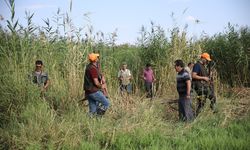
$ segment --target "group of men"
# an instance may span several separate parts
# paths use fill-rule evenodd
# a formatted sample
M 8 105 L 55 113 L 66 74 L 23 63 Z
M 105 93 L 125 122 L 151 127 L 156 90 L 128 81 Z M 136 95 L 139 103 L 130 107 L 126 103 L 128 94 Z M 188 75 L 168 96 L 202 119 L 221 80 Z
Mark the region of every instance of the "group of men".
M 189 72 L 185 67 L 184 62 L 181 60 L 176 60 L 174 66 L 177 73 L 177 89 L 179 96 L 178 104 L 179 108 L 179 116 L 180 120 L 186 121 L 190 121 L 194 119 L 194 117 L 198 115 L 200 113 L 204 106 L 207 98 L 209 98 L 211 102 L 210 107 L 215 113 L 215 109 L 216 99 L 213 86 L 207 66 L 208 64 L 211 60 L 210 55 L 207 53 L 202 53 L 199 60 L 194 65 L 192 69 L 193 70 Z M 191 103 L 191 91 L 192 89 L 196 92 L 197 96 L 197 107 L 195 111 L 195 115 L 194 115 Z
M 110 104 L 107 94 L 107 89 L 104 76 L 102 76 L 100 69 L 100 65 L 98 61 L 99 57 L 99 54 L 90 53 L 88 56 L 90 62 L 87 66 L 85 71 L 84 82 L 84 87 L 86 98 L 88 99 L 89 105 L 89 110 L 91 115 L 94 114 L 103 115 L 108 108 Z M 45 98 L 44 94 L 47 89 L 49 85 L 49 77 L 47 73 L 43 71 L 43 63 L 40 59 L 35 62 L 35 68 L 33 72 L 29 75 L 29 79 L 40 88 L 41 88 L 41 98 Z
M 129 95 L 132 91 L 132 87 L 131 82 L 132 77 L 131 72 L 127 67 L 127 66 L 126 62 L 123 62 L 121 68 L 118 73 L 119 84 L 120 90 L 122 93 L 123 96 L 124 92 L 128 93 Z M 152 101 L 153 95 L 153 84 L 156 80 L 155 76 L 150 63 L 147 63 L 145 67 L 142 72 L 141 77 L 143 79 L 145 87 L 146 95 L 147 98 L 151 98 Z
M 85 95 L 89 103 L 89 113 L 93 115 L 97 114 L 98 115 L 103 115 L 106 111 L 109 108 L 110 104 L 107 94 L 106 95 L 104 94 L 108 92 L 103 91 L 106 86 L 105 81 L 103 81 L 104 76 L 101 72 L 99 60 L 99 54 L 95 53 L 91 53 L 87 56 L 90 62 L 87 66 L 85 71 L 84 80 L 84 85 Z M 123 96 L 124 93 L 129 94 L 132 92 L 132 87 L 131 82 L 132 76 L 131 71 L 127 68 L 127 64 L 124 62 L 121 67 L 118 73 L 119 84 L 120 90 Z M 147 64 L 145 69 L 143 70 L 143 74 L 142 76 L 145 82 L 145 86 L 147 93 L 147 97 L 153 97 L 153 94 L 152 89 L 153 91 L 152 85 L 155 80 L 154 74 L 150 64 Z
M 206 98 L 210 98 L 211 102 L 210 106 L 212 110 L 215 110 L 216 97 L 215 96 L 213 86 L 209 77 L 209 73 L 207 70 L 206 66 L 211 60 L 209 53 L 202 53 L 200 59 L 196 64 L 190 63 L 188 64 L 189 68 L 185 68 L 185 63 L 181 60 L 176 60 L 174 65 L 177 73 L 177 89 L 179 96 L 178 107 L 179 105 L 179 118 L 184 121 L 189 121 L 193 120 L 194 116 L 191 104 L 191 88 L 197 93 L 198 104 L 197 102 L 196 116 L 200 113 L 205 104 Z M 104 76 L 101 71 L 101 68 L 99 60 L 99 54 L 95 53 L 88 54 L 89 63 L 86 67 L 84 77 L 84 83 L 83 87 L 85 92 L 85 96 L 88 101 L 89 105 L 89 113 L 92 115 L 104 115 L 106 111 L 110 106 L 110 102 L 108 98 L 106 83 Z M 37 84 L 42 90 L 42 94 L 48 88 L 49 84 L 49 78 L 47 73 L 43 71 L 43 63 L 41 60 L 37 60 L 35 64 L 37 66 L 31 76 L 33 83 Z M 131 72 L 127 67 L 127 63 L 123 63 L 118 73 L 118 78 L 120 82 L 120 88 L 121 92 L 131 93 L 132 89 L 131 85 L 131 81 L 132 77 Z M 152 69 L 150 64 L 146 64 L 141 76 L 144 81 L 146 92 L 146 97 L 152 99 L 153 95 L 153 84 L 156 80 Z

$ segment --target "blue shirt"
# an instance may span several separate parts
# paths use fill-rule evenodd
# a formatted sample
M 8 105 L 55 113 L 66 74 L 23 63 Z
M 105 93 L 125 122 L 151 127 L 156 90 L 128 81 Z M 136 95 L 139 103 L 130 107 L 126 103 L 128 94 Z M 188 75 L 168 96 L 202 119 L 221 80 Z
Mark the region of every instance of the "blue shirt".
M 199 64 L 197 63 L 196 63 L 193 68 L 192 72 L 194 72 L 198 74 L 201 72 L 201 68 Z
M 192 72 L 193 72 L 197 73 L 198 76 L 208 76 L 208 73 L 205 67 L 206 66 L 204 66 L 199 62 L 197 62 L 194 66 Z M 200 81 L 202 80 L 192 79 L 194 81 Z

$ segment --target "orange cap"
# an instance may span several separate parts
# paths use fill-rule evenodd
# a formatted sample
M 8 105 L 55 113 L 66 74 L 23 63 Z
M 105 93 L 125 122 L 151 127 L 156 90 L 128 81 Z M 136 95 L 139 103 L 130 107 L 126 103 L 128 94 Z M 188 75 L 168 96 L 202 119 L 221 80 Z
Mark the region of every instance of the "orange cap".
M 203 58 L 209 61 L 211 61 L 210 55 L 207 53 L 202 53 L 201 56 L 201 58 Z
M 88 59 L 92 62 L 95 62 L 97 59 L 99 55 L 100 54 L 91 53 L 88 55 Z

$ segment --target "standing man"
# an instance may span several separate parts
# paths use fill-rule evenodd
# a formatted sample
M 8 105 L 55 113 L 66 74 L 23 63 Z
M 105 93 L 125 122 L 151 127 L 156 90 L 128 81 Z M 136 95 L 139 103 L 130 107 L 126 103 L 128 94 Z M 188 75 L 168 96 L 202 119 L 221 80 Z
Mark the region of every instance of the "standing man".
M 146 64 L 146 68 L 143 70 L 143 74 L 142 76 L 144 80 L 145 87 L 147 94 L 147 96 L 145 97 L 150 98 L 152 99 L 153 97 L 153 83 L 156 79 L 155 78 L 154 73 L 151 67 L 151 64 L 147 63 L 149 64 Z
M 37 60 L 35 63 L 35 69 L 32 73 L 32 75 L 30 75 L 30 77 L 33 83 L 39 85 L 37 86 L 41 88 L 41 97 L 45 98 L 44 97 L 44 94 L 47 89 L 49 85 L 49 80 L 48 73 L 44 72 L 43 69 L 43 62 L 41 60 Z
M 210 80 L 208 72 L 206 68 L 206 66 L 211 59 L 209 54 L 207 53 L 202 53 L 200 57 L 200 60 L 194 65 L 192 73 L 192 86 L 193 88 L 196 92 L 198 96 L 198 102 L 197 106 L 196 115 L 197 115 L 200 113 L 204 106 L 206 101 L 206 98 L 209 98 L 211 102 L 210 107 L 214 112 L 215 110 L 215 108 L 216 98 L 212 88 L 211 88 L 210 84 Z
M 129 95 L 132 91 L 132 87 L 131 82 L 132 77 L 131 73 L 129 69 L 127 69 L 127 65 L 124 61 L 122 64 L 122 66 L 118 73 L 118 77 L 120 85 L 120 89 L 122 93 L 126 91 Z
M 89 103 L 89 111 L 91 115 L 96 115 L 94 114 L 100 115 L 104 115 L 110 104 L 109 100 L 105 97 L 101 91 L 102 88 L 100 74 L 99 70 L 97 66 L 98 59 L 98 55 L 94 53 L 90 53 L 88 56 L 88 58 L 90 62 L 87 66 L 85 71 L 84 80 L 84 88 L 86 97 Z M 101 106 L 98 105 L 101 104 Z
M 190 95 L 191 89 L 191 83 L 189 74 L 184 68 L 184 64 L 182 60 L 177 60 L 173 63 L 175 63 L 175 69 L 177 73 L 178 73 L 176 78 L 177 82 L 177 89 L 179 96 L 178 107 L 179 105 L 179 116 L 180 120 L 185 121 L 192 121 L 193 119 L 193 111 L 191 105 L 191 99 Z
M 191 81 L 192 79 L 192 71 L 194 64 L 193 62 L 189 62 L 187 66 L 186 65 L 185 70 L 189 73 Z

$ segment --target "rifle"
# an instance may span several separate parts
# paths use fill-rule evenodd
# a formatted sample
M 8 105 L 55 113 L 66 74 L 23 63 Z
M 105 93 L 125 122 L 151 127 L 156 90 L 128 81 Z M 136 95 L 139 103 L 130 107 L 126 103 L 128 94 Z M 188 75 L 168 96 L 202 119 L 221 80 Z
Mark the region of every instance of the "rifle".
M 212 71 L 215 67 L 216 63 L 213 61 L 212 61 L 208 63 L 208 76 L 210 80 L 210 84 L 213 84 L 213 78 Z
M 212 61 L 211 62 L 210 61 L 208 65 L 209 79 L 210 79 L 209 86 L 210 93 L 209 93 L 208 97 L 211 101 L 210 107 L 214 110 L 215 109 L 214 104 L 216 103 L 216 99 L 214 87 L 213 76 L 214 76 L 212 71 L 215 69 L 215 63 L 216 62 Z

